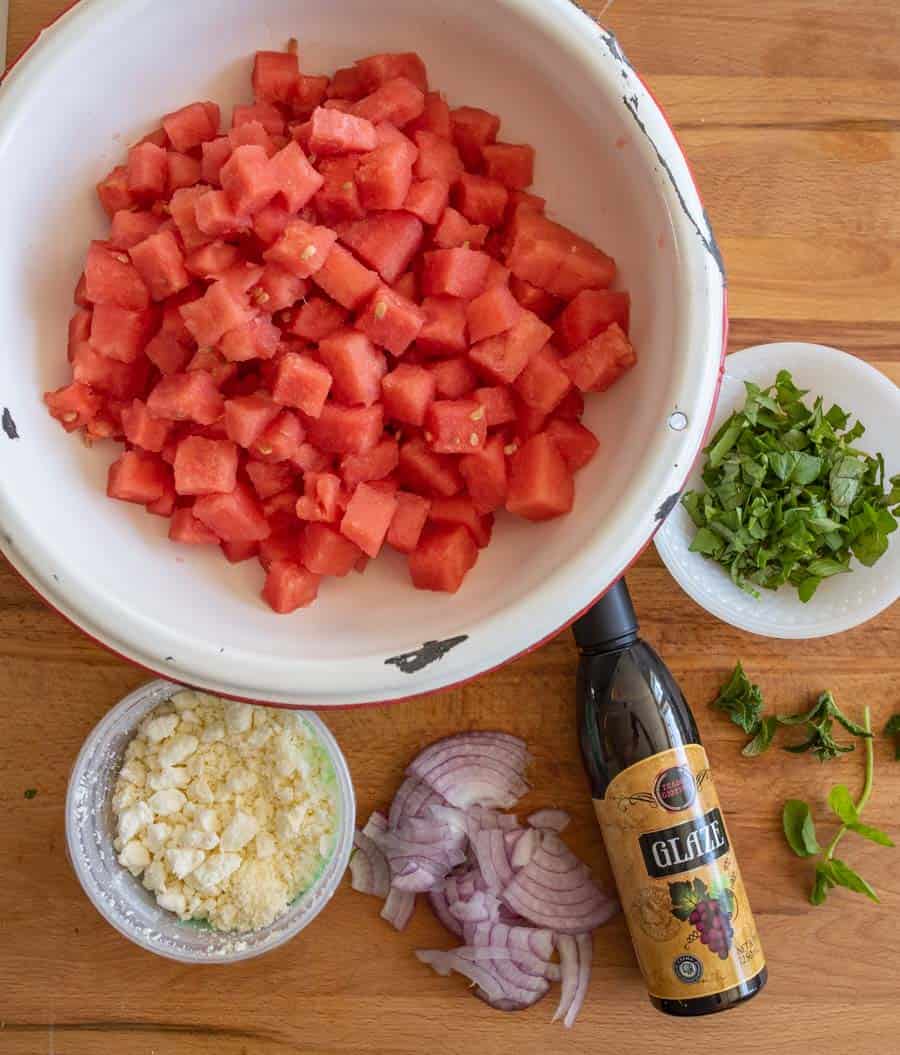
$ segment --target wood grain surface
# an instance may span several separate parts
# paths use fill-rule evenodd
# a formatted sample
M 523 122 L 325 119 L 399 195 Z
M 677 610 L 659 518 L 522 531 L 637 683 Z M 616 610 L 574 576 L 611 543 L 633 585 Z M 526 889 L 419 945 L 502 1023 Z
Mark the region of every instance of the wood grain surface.
M 301 1053 L 619 1053 L 698 1048 L 735 1054 L 826 1052 L 851 1055 L 898 1052 L 898 852 L 847 839 L 844 853 L 883 895 L 881 907 L 842 891 L 815 911 L 805 902 L 810 869 L 784 846 L 778 817 L 785 797 L 808 797 L 826 826 L 825 794 L 833 781 L 859 786 L 863 761 L 857 753 L 827 766 L 774 751 L 756 762 L 740 758 L 741 733 L 704 706 L 739 656 L 781 711 L 829 687 L 851 711 L 871 704 L 877 727 L 900 708 L 900 605 L 862 629 L 829 640 L 798 644 L 753 638 L 717 623 L 681 594 L 651 549 L 628 576 L 647 638 L 663 652 L 694 706 L 728 815 L 769 961 L 771 984 L 757 1001 L 725 1016 L 685 1022 L 663 1018 L 647 1004 L 623 923 L 614 921 L 596 936 L 594 976 L 584 1014 L 571 1033 L 550 1024 L 551 1000 L 520 1016 L 494 1013 L 469 995 L 461 978 L 437 978 L 414 960 L 412 949 L 450 943 L 423 905 L 406 932 L 398 935 L 377 919 L 378 904 L 343 887 L 313 929 L 264 959 L 228 968 L 189 968 L 157 959 L 126 942 L 99 917 L 81 891 L 65 857 L 63 807 L 68 773 L 84 736 L 108 708 L 146 676 L 100 649 L 46 608 L 5 565 L 0 570 L 0 1049 L 1 1055 L 274 1055 Z M 617 0 L 604 17 L 668 111 L 692 163 L 729 267 L 733 349 L 772 339 L 812 339 L 846 348 L 900 381 L 900 11 L 897 0 L 715 0 Z M 327 720 L 348 755 L 363 817 L 391 794 L 409 757 L 426 741 L 464 727 L 501 727 L 526 737 L 536 754 L 533 803 L 563 806 L 575 815 L 571 842 L 603 876 L 607 868 L 579 762 L 573 720 L 574 650 L 566 633 L 533 654 L 463 688 L 393 706 L 328 714 Z M 881 739 L 870 822 L 896 831 L 900 768 Z M 64 0 L 10 0 L 10 59 L 63 8 Z

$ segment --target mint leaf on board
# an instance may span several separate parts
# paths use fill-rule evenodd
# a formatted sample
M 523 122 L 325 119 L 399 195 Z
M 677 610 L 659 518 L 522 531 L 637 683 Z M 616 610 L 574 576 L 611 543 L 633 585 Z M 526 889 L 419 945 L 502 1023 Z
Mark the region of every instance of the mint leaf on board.
M 746 744 L 741 753 L 746 757 L 757 757 L 766 751 L 771 744 L 775 733 L 778 727 L 778 720 L 776 716 L 769 716 L 764 718 L 758 723 L 756 735 Z
M 828 797 L 828 802 L 831 809 L 845 825 L 850 826 L 858 823 L 858 815 L 856 807 L 848 788 L 844 785 L 836 785 L 831 790 Z
M 745 405 L 723 424 L 707 446 L 702 490 L 687 492 L 681 500 L 697 529 L 690 550 L 721 564 L 738 587 L 758 598 L 761 589 L 775 589 L 790 583 L 803 603 L 811 602 L 825 578 L 850 572 L 852 559 L 870 567 L 884 555 L 900 518 L 900 473 L 885 484 L 884 457 L 870 455 L 852 446 L 866 431 L 859 421 L 851 425 L 849 412 L 837 405 L 826 410 L 820 397 L 810 407 L 788 371 L 781 371 L 768 389 L 747 381 Z
M 36 788 L 29 788 L 24 790 L 24 797 L 27 801 L 33 799 L 37 796 L 38 792 Z
M 842 861 L 836 858 L 830 858 L 822 863 L 827 877 L 834 885 L 843 887 L 852 891 L 861 893 L 876 903 L 880 903 L 880 898 L 869 884 L 851 868 Z
M 797 754 L 811 751 L 823 762 L 854 750 L 854 745 L 841 745 L 831 736 L 834 719 L 854 736 L 869 739 L 872 734 L 841 711 L 830 691 L 826 691 L 820 695 L 817 701 L 809 711 L 794 715 L 779 716 L 778 723 L 787 726 L 806 725 L 808 738 L 805 742 L 785 747 L 786 751 Z
M 821 848 L 817 841 L 815 827 L 808 804 L 802 800 L 790 799 L 785 803 L 782 813 L 782 821 L 784 833 L 788 843 L 793 851 L 800 857 L 807 857 L 821 852 Z
M 762 717 L 763 700 L 760 688 L 749 680 L 740 662 L 738 662 L 728 681 L 721 689 L 718 696 L 711 706 L 728 714 L 731 720 L 748 734 L 755 735 Z
M 863 824 L 859 822 L 846 825 L 849 830 L 868 840 L 880 845 L 892 848 L 895 844 L 891 838 L 885 833 L 877 828 Z
M 823 904 L 826 898 L 828 891 L 833 888 L 835 884 L 830 880 L 821 862 L 816 868 L 813 886 L 809 896 L 809 899 L 812 905 L 817 906 Z

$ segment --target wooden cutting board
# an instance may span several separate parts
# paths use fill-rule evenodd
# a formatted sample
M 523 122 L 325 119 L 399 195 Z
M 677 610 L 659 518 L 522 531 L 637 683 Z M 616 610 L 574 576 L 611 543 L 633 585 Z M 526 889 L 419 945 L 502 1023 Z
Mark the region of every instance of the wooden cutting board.
M 740 758 L 740 731 L 704 706 L 739 656 L 780 711 L 830 687 L 850 711 L 870 703 L 878 726 L 900 708 L 900 606 L 856 632 L 825 641 L 795 644 L 750 637 L 719 624 L 682 595 L 651 549 L 628 576 L 647 638 L 663 652 L 694 705 L 740 857 L 770 965 L 770 987 L 755 1003 L 724 1016 L 685 1022 L 663 1018 L 648 1006 L 621 920 L 597 934 L 593 980 L 583 1016 L 570 1034 L 550 1022 L 552 999 L 519 1016 L 494 1013 L 469 995 L 461 978 L 437 978 L 414 960 L 412 949 L 450 944 L 425 907 L 399 936 L 377 919 L 377 903 L 343 888 L 313 929 L 263 960 L 226 968 L 189 968 L 159 960 L 127 943 L 100 918 L 82 893 L 65 858 L 63 808 L 68 771 L 88 730 L 114 702 L 146 676 L 101 650 L 51 612 L 4 565 L 0 573 L 0 1055 L 169 1055 L 263 1055 L 335 1053 L 618 1053 L 699 1048 L 748 1055 L 778 1050 L 783 1055 L 875 1055 L 900 1050 L 897 1036 L 899 852 L 846 839 L 845 855 L 883 895 L 881 907 L 849 893 L 836 893 L 822 909 L 807 906 L 808 867 L 788 852 L 780 832 L 780 806 L 788 796 L 812 800 L 820 824 L 828 824 L 824 798 L 834 781 L 859 786 L 862 760 L 857 754 L 827 766 L 774 751 L 754 762 Z M 900 7 L 895 0 L 755 0 L 617 0 L 604 17 L 671 117 L 693 166 L 729 267 L 733 349 L 773 339 L 815 339 L 859 354 L 900 383 Z M 389 798 L 410 755 L 432 738 L 465 727 L 501 727 L 526 737 L 536 756 L 533 803 L 559 805 L 573 812 L 572 844 L 604 875 L 607 870 L 577 753 L 573 719 L 574 650 L 566 633 L 532 655 L 462 688 L 394 706 L 333 713 L 326 718 L 348 755 L 363 816 Z M 10 0 L 10 59 L 64 8 L 64 0 Z M 895 831 L 900 764 L 881 740 L 870 822 Z

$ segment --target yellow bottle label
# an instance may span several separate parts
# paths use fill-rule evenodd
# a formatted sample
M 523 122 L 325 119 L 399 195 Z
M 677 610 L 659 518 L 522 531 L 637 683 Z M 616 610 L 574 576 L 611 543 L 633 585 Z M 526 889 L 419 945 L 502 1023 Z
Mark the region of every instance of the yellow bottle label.
M 620 773 L 610 784 L 603 799 L 594 803 L 637 958 L 650 994 L 661 999 L 685 1000 L 721 993 L 759 974 L 766 962 L 703 747 L 690 745 L 653 755 Z

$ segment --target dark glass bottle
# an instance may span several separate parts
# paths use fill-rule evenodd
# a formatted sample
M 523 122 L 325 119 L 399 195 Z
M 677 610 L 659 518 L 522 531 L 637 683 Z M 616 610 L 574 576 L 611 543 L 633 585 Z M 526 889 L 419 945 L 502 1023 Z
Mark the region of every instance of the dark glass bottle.
M 664 1013 L 682 1016 L 702 1015 L 731 1008 L 755 995 L 766 984 L 767 971 L 753 917 L 694 719 L 678 685 L 657 653 L 638 636 L 639 625 L 623 579 L 572 627 L 580 653 L 577 681 L 581 751 L 591 784 L 593 799 L 636 954 L 653 1004 Z

